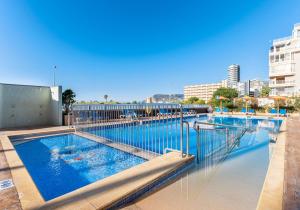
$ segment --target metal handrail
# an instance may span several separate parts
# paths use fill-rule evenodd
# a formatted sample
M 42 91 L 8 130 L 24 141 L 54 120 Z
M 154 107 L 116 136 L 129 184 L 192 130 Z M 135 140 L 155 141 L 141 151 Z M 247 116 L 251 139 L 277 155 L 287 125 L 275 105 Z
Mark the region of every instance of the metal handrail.
M 235 128 L 246 128 L 244 126 L 234 125 L 222 124 L 214 123 L 204 122 L 198 121 L 194 121 L 194 126 L 197 124 L 211 125 L 218 126 L 232 127 Z
M 186 154 L 188 157 L 189 153 L 189 122 L 185 121 L 183 121 L 183 124 L 186 124 Z
M 225 135 L 227 147 L 228 152 L 235 146 L 237 141 L 242 137 L 247 130 L 247 128 L 243 126 L 230 125 L 213 123 L 203 122 L 195 121 L 194 124 L 193 128 L 196 130 L 197 134 L 197 152 L 196 159 L 198 164 L 200 161 L 200 129 L 205 130 L 210 130 L 212 129 L 204 128 L 200 128 L 199 124 L 208 125 L 219 126 L 221 127 L 215 127 L 214 130 L 225 130 Z M 234 138 L 234 143 L 230 147 L 229 142 L 229 130 L 230 126 L 232 128 L 238 128 L 242 129 L 241 133 Z M 212 154 L 214 153 L 213 151 Z

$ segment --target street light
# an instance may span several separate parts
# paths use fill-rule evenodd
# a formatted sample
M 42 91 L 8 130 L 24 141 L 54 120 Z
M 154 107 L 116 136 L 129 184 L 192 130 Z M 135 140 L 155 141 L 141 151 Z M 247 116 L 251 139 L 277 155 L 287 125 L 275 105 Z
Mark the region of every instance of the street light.
M 53 85 L 56 86 L 56 80 L 55 82 L 56 78 L 55 75 L 56 77 L 55 72 L 57 68 L 56 64 L 54 67 L 53 74 Z

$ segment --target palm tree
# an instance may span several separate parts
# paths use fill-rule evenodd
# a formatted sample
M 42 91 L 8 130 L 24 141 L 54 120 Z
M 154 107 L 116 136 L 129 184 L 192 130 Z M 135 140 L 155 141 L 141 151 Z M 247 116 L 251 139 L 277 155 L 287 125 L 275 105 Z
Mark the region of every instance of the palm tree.
M 107 104 L 108 95 L 106 94 L 105 93 L 104 98 L 106 101 Z
M 76 95 L 73 91 L 74 90 L 68 89 L 66 89 L 62 94 L 62 101 L 64 109 L 66 113 L 69 113 L 70 109 L 70 106 L 75 103 L 75 99 Z

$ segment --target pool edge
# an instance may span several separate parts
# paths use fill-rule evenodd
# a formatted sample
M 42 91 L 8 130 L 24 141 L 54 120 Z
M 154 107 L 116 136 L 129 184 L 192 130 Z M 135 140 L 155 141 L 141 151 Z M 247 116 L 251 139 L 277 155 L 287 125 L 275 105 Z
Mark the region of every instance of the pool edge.
M 284 207 L 282 206 L 283 202 L 284 174 L 285 148 L 287 128 L 287 119 L 285 118 L 282 122 L 274 150 L 272 154 L 268 169 L 263 185 L 257 205 L 256 210 L 266 210 L 264 209 L 280 210 Z

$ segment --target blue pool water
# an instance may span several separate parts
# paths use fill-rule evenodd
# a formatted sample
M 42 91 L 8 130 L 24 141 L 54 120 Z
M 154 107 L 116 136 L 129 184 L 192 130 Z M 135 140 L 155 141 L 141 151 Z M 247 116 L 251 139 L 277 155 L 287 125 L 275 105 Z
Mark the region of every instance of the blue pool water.
M 49 200 L 99 180 L 117 173 L 141 163 L 145 162 L 145 160 L 141 158 L 119 150 L 96 142 L 73 134 L 66 134 L 68 135 L 63 135 L 40 138 L 24 143 L 15 146 L 17 152 L 29 172 L 40 192 L 45 200 Z
M 180 148 L 180 131 L 179 126 L 180 124 L 179 119 L 170 119 L 168 120 L 164 120 L 139 124 L 116 125 L 109 127 L 93 127 L 84 129 L 84 131 L 100 137 L 104 137 L 111 140 L 122 143 L 132 145 L 136 147 L 162 154 L 165 148 L 171 148 L 179 150 Z M 281 120 L 263 118 L 229 117 L 212 117 L 202 116 L 199 118 L 188 118 L 184 120 L 191 122 L 196 121 L 201 121 L 229 125 L 236 125 L 249 128 L 251 132 L 255 132 L 268 143 L 270 139 L 269 134 L 272 132 L 278 132 L 281 124 Z M 205 141 L 202 141 L 200 146 L 203 148 L 201 152 L 204 156 L 225 143 L 224 133 L 220 132 L 207 131 L 206 133 L 202 133 L 200 137 L 205 137 Z M 197 151 L 197 132 L 192 128 L 190 128 L 190 145 L 189 150 L 190 154 L 196 155 Z M 184 140 L 183 144 L 184 152 L 186 149 L 186 143 Z M 229 128 L 231 133 L 234 133 L 235 128 Z M 184 128 L 184 139 L 186 135 L 186 132 Z

